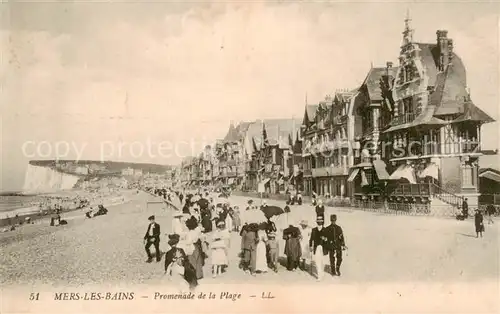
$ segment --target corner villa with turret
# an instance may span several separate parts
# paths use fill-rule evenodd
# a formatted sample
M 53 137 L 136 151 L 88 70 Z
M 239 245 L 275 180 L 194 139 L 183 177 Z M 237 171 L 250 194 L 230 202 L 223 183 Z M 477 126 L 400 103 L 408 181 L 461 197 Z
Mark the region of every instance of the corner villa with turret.
M 371 201 L 384 201 L 394 204 L 423 204 L 432 206 L 416 206 L 426 211 L 455 209 L 461 206 L 463 199 L 467 197 L 469 205 L 476 206 L 478 202 L 479 163 L 481 135 L 481 124 L 493 122 L 492 118 L 476 106 L 470 96 L 467 86 L 465 66 L 459 56 L 454 52 L 453 43 L 446 30 L 437 30 L 436 43 L 419 43 L 414 41 L 409 15 L 405 21 L 402 44 L 399 56 L 399 64 L 397 68 L 388 63 L 386 71 L 380 71 L 378 86 L 372 86 L 379 94 L 378 101 L 358 109 L 360 117 L 363 113 L 369 112 L 367 129 L 370 140 L 377 144 L 365 146 L 366 138 L 361 138 L 359 160 L 361 166 L 353 166 L 348 180 L 354 184 L 354 192 L 352 196 L 360 203 Z M 363 130 L 361 134 L 368 135 Z

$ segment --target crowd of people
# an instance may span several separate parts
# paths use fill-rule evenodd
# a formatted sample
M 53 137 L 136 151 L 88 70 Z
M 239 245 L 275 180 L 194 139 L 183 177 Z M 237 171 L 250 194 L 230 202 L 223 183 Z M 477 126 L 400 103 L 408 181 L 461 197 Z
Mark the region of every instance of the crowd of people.
M 168 248 L 165 255 L 165 273 L 171 281 L 180 282 L 187 289 L 192 289 L 198 285 L 198 281 L 206 276 L 203 272 L 204 264 L 209 262 L 211 266 L 211 277 L 222 276 L 227 270 L 230 262 L 236 258 L 229 256 L 230 248 L 239 243 L 231 243 L 231 233 L 237 233 L 241 238 L 239 250 L 239 269 L 253 276 L 271 271 L 278 272 L 280 263 L 280 236 L 284 242 L 283 252 L 286 259 L 282 262 L 288 271 L 303 271 L 312 272 L 313 268 L 306 267 L 314 263 L 318 281 L 324 278 L 324 255 L 330 255 L 331 275 L 340 276 L 340 268 L 342 261 L 342 251 L 346 249 L 342 228 L 336 224 L 337 218 L 334 214 L 330 218 L 331 224 L 324 228 L 324 207 L 321 203 L 315 206 L 317 214 L 316 225 L 313 229 L 305 219 L 296 224 L 287 218 L 287 225 L 279 230 L 276 225 L 276 215 L 265 215 L 267 206 L 265 201 L 259 206 L 254 205 L 254 201 L 250 199 L 240 213 L 240 207 L 231 204 L 228 200 L 217 200 L 208 193 L 184 193 L 170 190 L 164 191 L 157 190 L 164 199 L 180 203 L 182 207 L 172 213 L 172 224 L 168 234 Z M 155 217 L 152 215 L 144 238 L 147 257 L 146 262 L 161 261 L 162 256 L 160 243 L 161 233 L 159 224 L 155 222 Z M 281 214 L 285 214 L 290 211 L 288 206 Z M 151 253 L 151 247 L 155 247 L 155 253 Z

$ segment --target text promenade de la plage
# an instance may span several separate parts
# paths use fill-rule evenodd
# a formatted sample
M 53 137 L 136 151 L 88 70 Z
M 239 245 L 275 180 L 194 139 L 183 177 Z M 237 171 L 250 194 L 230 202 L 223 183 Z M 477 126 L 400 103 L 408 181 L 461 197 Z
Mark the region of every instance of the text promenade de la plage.
M 132 301 L 138 299 L 165 300 L 221 300 L 236 301 L 244 298 L 243 294 L 239 292 L 232 292 L 225 291 L 221 292 L 196 292 L 170 293 L 156 292 L 152 295 L 140 295 L 135 292 L 64 292 L 54 293 L 53 301 Z M 250 298 L 271 299 L 275 298 L 271 292 L 263 292 L 259 294 L 253 294 L 246 296 Z M 40 294 L 33 294 L 33 299 L 40 299 Z

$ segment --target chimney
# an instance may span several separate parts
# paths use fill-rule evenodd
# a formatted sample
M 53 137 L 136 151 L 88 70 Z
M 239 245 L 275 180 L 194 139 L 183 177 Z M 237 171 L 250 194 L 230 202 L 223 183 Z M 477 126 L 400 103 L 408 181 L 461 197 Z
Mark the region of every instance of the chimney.
M 451 64 L 453 57 L 453 41 L 452 39 L 448 39 L 447 47 L 448 51 L 448 63 Z
M 393 66 L 393 62 L 388 61 L 387 63 L 386 61 L 386 76 L 389 76 L 390 72 L 390 68 L 391 70 Z
M 449 62 L 448 41 L 447 35 L 448 31 L 444 30 L 439 30 L 436 32 L 437 38 L 437 45 L 439 53 L 439 58 L 438 67 L 440 71 L 444 71 L 445 67 L 447 66 Z

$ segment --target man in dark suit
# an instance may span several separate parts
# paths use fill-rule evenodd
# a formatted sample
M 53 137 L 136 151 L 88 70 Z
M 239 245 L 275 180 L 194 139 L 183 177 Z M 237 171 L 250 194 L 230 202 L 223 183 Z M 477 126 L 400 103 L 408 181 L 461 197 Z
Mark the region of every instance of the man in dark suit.
M 345 241 L 342 228 L 336 224 L 337 218 L 335 214 L 330 215 L 331 224 L 327 228 L 327 234 L 329 245 L 328 244 L 331 272 L 334 277 L 335 275 L 340 276 L 340 268 L 342 261 L 342 251 L 346 249 Z
M 317 218 L 321 216 L 324 219 L 325 208 L 323 204 L 322 200 L 318 200 L 315 209 L 317 217 Z
M 147 263 L 152 263 L 153 257 L 150 251 L 150 245 L 154 245 L 156 253 L 156 259 L 158 263 L 161 259 L 161 256 L 159 248 L 160 240 L 160 225 L 155 222 L 155 216 L 151 216 L 147 219 L 151 222 L 150 223 L 144 237 L 145 248 L 148 258 Z
M 324 272 L 324 266 L 323 259 L 324 261 L 324 256 L 328 254 L 327 244 L 328 240 L 326 229 L 324 226 L 324 220 L 323 216 L 317 216 L 317 227 L 313 228 L 311 232 L 311 236 L 309 242 L 310 250 L 312 253 L 317 272 L 317 277 L 318 281 L 323 279 Z
M 468 210 L 468 199 L 466 198 L 465 197 L 462 203 L 462 214 L 465 220 L 466 219 L 467 219 L 469 215 Z

